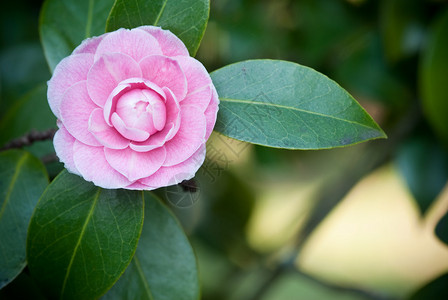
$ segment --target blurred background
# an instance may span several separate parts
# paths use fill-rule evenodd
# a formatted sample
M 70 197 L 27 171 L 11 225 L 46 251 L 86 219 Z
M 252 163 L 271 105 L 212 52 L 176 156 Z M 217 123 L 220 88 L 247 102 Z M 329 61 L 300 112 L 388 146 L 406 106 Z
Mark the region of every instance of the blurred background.
M 448 123 L 444 117 L 448 110 L 448 2 L 432 0 L 212 0 L 209 24 L 197 56 L 210 72 L 228 64 L 248 59 L 265 58 L 288 60 L 311 67 L 333 79 L 352 94 L 383 128 L 389 138 L 338 149 L 315 151 L 289 151 L 250 145 L 214 133 L 207 145 L 207 160 L 197 175 L 192 192 L 178 186 L 157 190 L 182 222 L 197 254 L 201 278 L 203 299 L 261 300 L 317 299 L 448 299 L 448 255 L 446 214 L 448 209 Z M 46 81 L 51 77 L 40 46 L 37 23 L 41 1 L 14 0 L 1 2 L 0 77 L 0 145 L 33 129 L 41 130 L 54 127 L 54 119 L 46 103 Z M 50 161 L 53 151 L 51 142 L 39 142 L 28 149 L 46 161 L 52 177 L 61 170 L 61 164 Z

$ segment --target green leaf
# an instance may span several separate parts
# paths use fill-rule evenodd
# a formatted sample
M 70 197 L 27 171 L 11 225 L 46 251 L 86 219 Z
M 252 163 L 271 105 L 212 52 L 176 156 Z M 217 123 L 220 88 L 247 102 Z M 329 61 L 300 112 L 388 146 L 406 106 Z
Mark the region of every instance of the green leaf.
M 159 300 L 168 299 L 184 300 L 199 299 L 199 291 L 198 274 L 196 260 L 193 250 L 179 223 L 167 207 L 160 202 L 153 193 L 145 193 L 146 203 L 145 212 L 146 218 L 137 250 L 133 260 L 123 275 L 117 283 L 102 299 L 154 299 Z
M 10 140 L 21 136 L 27 133 L 31 130 L 43 130 L 56 127 L 56 118 L 51 111 L 48 104 L 46 94 L 47 89 L 45 84 L 41 84 L 16 102 L 6 113 L 4 117 L 0 121 L 0 145 Z
M 221 103 L 215 130 L 227 136 L 240 140 L 271 147 L 294 149 L 318 149 L 338 147 L 359 143 L 367 140 L 386 137 L 384 133 L 374 121 L 352 97 L 334 81 L 310 68 L 291 62 L 272 60 L 251 60 L 230 65 L 216 71 L 211 74 L 213 81 L 218 92 Z
M 448 155 L 444 149 L 434 140 L 428 137 L 414 137 L 402 144 L 397 153 L 396 161 L 400 171 L 421 210 L 423 215 L 437 197 L 445 185 L 448 179 Z
M 74 299 L 95 299 L 105 293 L 120 277 L 130 262 L 137 246 L 143 222 L 144 205 L 142 192 L 122 190 L 106 190 L 99 188 L 77 176 L 63 171 L 47 188 L 38 203 L 31 219 L 28 231 L 27 246 L 27 256 L 30 273 L 49 298 Z
M 424 111 L 429 122 L 440 136 L 447 142 L 448 140 L 448 122 L 445 121 L 448 114 L 448 101 L 445 100 L 448 93 L 448 86 L 446 82 L 448 75 L 448 38 L 448 10 L 446 10 L 436 22 L 426 49 L 423 53 L 420 71 L 421 94 Z
M 410 299 L 413 300 L 418 300 L 439 299 L 448 299 L 448 288 L 447 290 L 448 282 L 448 272 L 430 282 L 424 286 L 413 295 Z
M 113 31 L 122 27 L 127 28 L 133 28 L 144 25 L 150 25 L 159 26 L 172 32 L 182 40 L 188 49 L 191 56 L 195 55 L 198 49 L 206 28 L 209 15 L 209 0 L 185 0 L 181 1 L 173 0 L 136 0 L 132 1 L 122 0 L 116 0 L 114 5 L 107 20 L 106 31 Z
M 6 111 L 17 101 L 17 99 L 22 97 L 28 92 L 44 81 L 50 79 L 50 74 L 41 45 L 37 42 L 32 42 L 8 47 L 0 52 L 0 75 L 1 87 L 0 116 L 3 116 Z
M 435 231 L 437 237 L 443 242 L 448 245 L 448 211 L 439 221 L 436 226 Z
M 40 161 L 25 151 L 14 150 L 11 150 L 0 153 L 0 259 L 0 288 L 12 281 L 22 270 L 26 264 L 26 259 L 25 255 L 27 227 L 34 208 L 40 196 L 48 184 L 48 178 L 44 167 Z
M 46 0 L 42 8 L 40 16 L 40 25 L 39 29 L 45 55 L 51 70 L 53 70 L 59 61 L 70 54 L 84 39 L 103 34 L 107 17 L 115 0 Z

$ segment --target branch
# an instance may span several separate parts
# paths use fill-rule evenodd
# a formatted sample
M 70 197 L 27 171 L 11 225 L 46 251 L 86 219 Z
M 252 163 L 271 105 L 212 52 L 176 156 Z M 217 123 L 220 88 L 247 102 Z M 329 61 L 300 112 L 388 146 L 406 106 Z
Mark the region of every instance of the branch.
M 40 141 L 49 140 L 53 139 L 54 135 L 57 130 L 57 129 L 52 128 L 44 131 L 40 131 L 32 130 L 24 136 L 14 139 L 11 141 L 7 143 L 2 147 L 1 146 L 0 151 L 17 148 L 22 148 L 30 145 L 37 141 Z

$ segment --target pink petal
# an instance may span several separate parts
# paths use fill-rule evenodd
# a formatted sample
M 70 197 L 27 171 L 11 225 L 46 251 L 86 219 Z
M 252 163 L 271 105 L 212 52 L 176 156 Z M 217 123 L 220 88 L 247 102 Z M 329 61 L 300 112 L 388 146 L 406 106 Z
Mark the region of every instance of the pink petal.
M 52 77 L 48 83 L 48 91 L 47 95 L 49 104 L 52 111 L 57 118 L 60 118 L 60 113 L 59 108 L 64 94 L 69 87 L 79 82 L 87 79 L 88 72 L 93 63 L 93 54 L 74 54 L 76 55 L 71 55 L 63 59 L 56 67 Z
M 204 88 L 205 86 L 212 85 L 212 81 L 209 74 L 205 68 L 200 62 L 195 59 L 191 57 L 177 56 L 175 58 L 180 65 L 187 79 L 188 90 L 187 94 L 191 94 L 198 90 Z
M 91 113 L 89 120 L 89 125 L 88 129 L 93 135 L 100 143 L 108 148 L 117 149 L 122 149 L 126 148 L 129 144 L 129 140 L 122 137 L 118 131 L 114 128 L 110 126 L 105 122 L 102 109 L 98 108 Z
M 206 149 L 203 143 L 200 148 L 189 158 L 185 161 L 179 164 L 169 167 L 162 167 L 154 174 L 146 178 L 139 180 L 140 183 L 148 186 L 153 189 L 165 186 L 173 185 L 192 178 L 203 163 L 205 159 Z
M 104 147 L 92 147 L 84 144 L 76 140 L 73 147 L 74 153 L 74 160 L 76 167 L 79 171 L 84 179 L 88 181 L 92 181 L 97 186 L 109 189 L 122 188 L 131 184 L 129 180 L 110 166 L 105 157 L 104 151 Z
M 206 134 L 205 139 L 207 140 L 211 134 L 215 125 L 219 108 L 218 106 L 219 104 L 219 100 L 218 95 L 213 85 L 212 92 L 212 99 L 204 114 L 205 114 L 207 124 L 206 127 Z
M 186 78 L 181 68 L 176 60 L 169 58 L 165 56 L 157 55 L 152 55 L 146 57 L 139 62 L 142 72 L 142 77 L 156 84 L 160 87 L 168 87 L 174 94 L 180 102 L 186 96 L 187 90 L 187 83 Z
M 68 132 L 62 124 L 59 129 L 56 133 L 53 139 L 53 141 L 56 153 L 60 161 L 64 163 L 65 168 L 70 172 L 75 174 L 80 175 L 80 174 L 75 165 L 73 158 L 74 153 L 73 151 L 73 147 L 75 140 Z
M 153 135 L 149 137 L 148 141 L 140 142 L 131 142 L 130 147 L 134 150 L 140 152 L 145 152 L 162 146 L 167 141 L 173 138 L 173 137 L 177 132 L 179 128 L 180 124 L 180 106 L 172 92 L 168 88 L 164 88 L 163 90 L 166 96 L 166 116 L 167 116 L 164 129 Z
M 146 152 L 163 146 L 166 140 L 167 135 L 172 131 L 174 131 L 173 128 L 174 128 L 174 124 L 170 124 L 165 126 L 164 130 L 153 135 L 147 140 L 143 142 L 131 142 L 130 144 L 130 148 L 138 152 Z
M 164 55 L 172 57 L 173 56 L 189 56 L 189 53 L 183 42 L 175 35 L 168 30 L 164 30 L 159 27 L 151 26 L 142 26 L 138 28 L 149 33 L 157 39 Z
M 81 81 L 68 89 L 64 95 L 60 107 L 61 119 L 68 132 L 76 139 L 90 146 L 102 146 L 88 130 L 90 114 L 97 107 L 91 100 L 87 92 L 86 81 Z
M 149 136 L 149 133 L 140 129 L 135 128 L 131 128 L 127 126 L 126 125 L 117 113 L 113 113 L 111 118 L 112 122 L 112 123 L 115 128 L 123 137 L 133 141 L 139 141 L 139 142 L 147 140 Z
M 193 105 L 199 108 L 204 112 L 206 110 L 209 105 L 212 98 L 212 87 L 209 85 L 190 93 L 189 93 L 181 103 L 181 105 Z
M 103 107 L 110 94 L 118 84 L 120 82 L 126 79 L 136 77 L 141 77 L 141 71 L 137 62 L 127 55 L 119 53 L 105 53 L 94 63 L 89 72 L 87 78 L 87 89 L 92 100 L 101 107 Z
M 137 28 L 131 29 L 133 30 L 122 29 L 112 32 L 105 36 L 98 46 L 95 55 L 95 61 L 99 59 L 104 53 L 114 53 L 114 52 L 126 54 L 132 57 L 135 61 L 139 62 L 143 58 L 150 55 L 155 55 L 162 54 L 162 52 L 158 42 L 151 34 Z
M 152 190 L 155 188 L 152 188 L 139 182 L 140 181 L 137 181 L 132 184 L 128 186 L 125 187 L 125 189 L 134 190 Z
M 125 176 L 131 181 L 134 181 L 152 175 L 161 167 L 166 155 L 165 148 L 160 148 L 147 152 L 137 152 L 129 148 L 118 150 L 105 148 L 106 159 L 113 168 Z
M 98 46 L 101 41 L 108 33 L 107 33 L 100 36 L 96 37 L 89 38 L 84 40 L 79 46 L 75 48 L 72 54 L 76 54 L 85 53 L 95 54 L 96 50 Z
M 187 159 L 205 142 L 206 124 L 206 120 L 204 114 L 197 108 L 194 106 L 186 105 L 181 107 L 181 124 L 178 132 L 171 140 L 165 143 L 165 146 L 167 153 L 166 159 L 163 166 L 172 166 L 181 163 Z

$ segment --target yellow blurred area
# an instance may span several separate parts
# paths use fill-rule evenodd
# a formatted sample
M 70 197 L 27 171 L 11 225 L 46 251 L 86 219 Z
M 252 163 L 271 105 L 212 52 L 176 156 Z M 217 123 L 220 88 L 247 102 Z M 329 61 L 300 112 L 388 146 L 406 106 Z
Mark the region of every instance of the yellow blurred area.
M 436 221 L 446 209 L 448 202 L 448 188 L 441 196 L 422 221 L 419 210 L 394 166 L 388 165 L 376 171 L 357 184 L 345 198 L 318 227 L 305 245 L 297 261 L 298 268 L 314 276 L 340 285 L 368 289 L 398 297 L 407 296 L 420 286 L 448 270 L 448 247 L 437 240 L 433 232 Z

